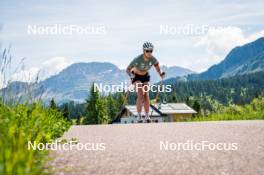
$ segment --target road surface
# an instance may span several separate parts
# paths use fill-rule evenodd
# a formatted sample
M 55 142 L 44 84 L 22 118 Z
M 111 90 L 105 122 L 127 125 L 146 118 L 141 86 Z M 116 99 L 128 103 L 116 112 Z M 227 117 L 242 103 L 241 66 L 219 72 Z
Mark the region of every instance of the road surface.
M 87 148 L 93 150 L 81 150 L 74 149 L 70 151 L 64 150 L 51 151 L 52 160 L 48 164 L 51 168 L 54 174 L 64 174 L 71 175 L 76 174 L 80 175 L 93 174 L 117 174 L 121 175 L 132 174 L 138 175 L 145 174 L 184 174 L 188 175 L 193 174 L 211 175 L 214 174 L 225 175 L 234 174 L 241 175 L 245 174 L 250 175 L 264 175 L 264 121 L 259 121 L 232 121 L 210 122 L 191 122 L 169 123 L 133 124 L 95 125 L 72 126 L 69 131 L 64 134 L 63 138 L 70 140 L 76 137 L 79 144 L 89 143 Z M 191 147 L 190 145 L 201 145 L 196 149 Z M 201 149 L 202 142 L 204 147 Z M 207 145 L 211 145 L 210 149 Z M 216 147 L 217 143 L 219 147 Z

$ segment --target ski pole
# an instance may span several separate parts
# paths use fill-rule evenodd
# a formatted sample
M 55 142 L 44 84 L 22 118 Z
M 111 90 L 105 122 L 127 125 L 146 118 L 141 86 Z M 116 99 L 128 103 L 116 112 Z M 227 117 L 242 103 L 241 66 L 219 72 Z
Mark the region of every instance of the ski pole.
M 158 87 L 158 91 L 154 100 L 153 106 L 155 107 L 156 104 L 158 100 L 160 93 L 160 91 Z M 163 85 L 163 78 L 161 78 L 160 85 L 161 88 Z M 152 109 L 150 117 L 151 116 L 152 118 L 153 111 L 153 107 Z M 164 73 L 163 75 L 165 75 Z

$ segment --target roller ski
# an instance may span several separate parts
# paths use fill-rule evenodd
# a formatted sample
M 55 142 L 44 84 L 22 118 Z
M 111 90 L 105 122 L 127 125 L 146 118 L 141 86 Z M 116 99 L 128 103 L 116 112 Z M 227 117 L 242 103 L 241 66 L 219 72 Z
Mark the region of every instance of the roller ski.
M 148 116 L 147 115 L 144 119 L 144 122 L 147 123 L 151 123 L 152 121 L 150 117 Z
M 136 117 L 137 123 L 143 123 L 143 120 L 141 115 L 139 115 Z

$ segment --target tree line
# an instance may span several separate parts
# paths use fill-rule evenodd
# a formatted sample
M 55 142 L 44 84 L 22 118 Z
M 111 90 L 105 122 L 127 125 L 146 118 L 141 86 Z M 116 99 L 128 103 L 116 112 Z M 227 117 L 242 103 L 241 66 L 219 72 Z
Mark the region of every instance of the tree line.
M 124 101 L 124 95 L 123 93 L 119 93 L 104 95 L 100 94 L 97 88 L 96 88 L 94 84 L 90 87 L 89 95 L 84 103 L 78 104 L 77 104 L 72 101 L 64 104 L 60 106 L 57 106 L 54 99 L 53 98 L 50 102 L 50 108 L 56 109 L 61 111 L 64 117 L 69 120 L 74 120 L 76 125 L 77 124 L 106 124 L 113 120 L 118 112 L 122 106 Z
M 199 116 L 207 116 L 220 110 L 224 106 L 229 106 L 234 104 L 241 105 L 249 104 L 253 99 L 264 96 L 264 71 L 255 73 L 214 80 L 202 80 L 180 81 L 176 78 L 166 80 L 164 83 L 172 85 L 172 92 L 168 93 L 160 93 L 158 101 L 160 103 L 168 103 L 183 102 L 187 104 L 197 111 Z M 90 90 L 90 93 L 85 102 L 81 104 L 76 104 L 73 102 L 66 103 L 59 107 L 67 119 L 75 119 L 77 124 L 98 124 L 107 123 L 115 118 L 116 115 L 120 109 L 124 101 L 124 93 L 117 93 L 105 95 L 100 95 L 93 85 Z M 130 93 L 128 100 L 128 104 L 135 104 L 136 98 L 136 93 Z M 150 99 L 155 99 L 156 93 L 150 93 Z

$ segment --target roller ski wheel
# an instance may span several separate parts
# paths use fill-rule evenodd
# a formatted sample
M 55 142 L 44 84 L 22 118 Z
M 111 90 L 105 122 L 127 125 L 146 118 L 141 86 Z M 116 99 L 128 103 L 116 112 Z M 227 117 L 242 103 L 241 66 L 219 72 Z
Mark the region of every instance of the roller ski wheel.
M 151 123 L 153 121 L 149 118 L 147 118 L 146 120 L 145 118 L 145 123 Z
M 138 122 L 136 123 L 143 123 L 143 120 L 141 119 L 136 121 Z

